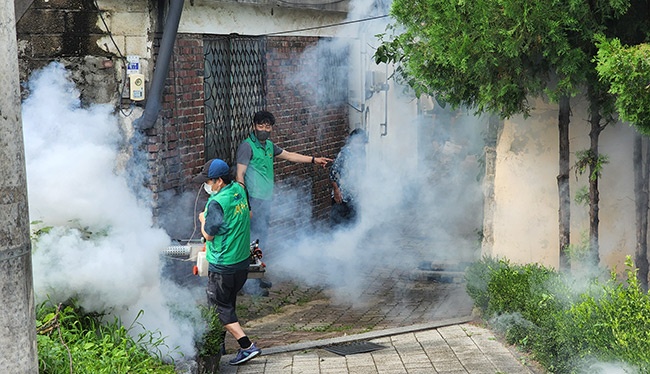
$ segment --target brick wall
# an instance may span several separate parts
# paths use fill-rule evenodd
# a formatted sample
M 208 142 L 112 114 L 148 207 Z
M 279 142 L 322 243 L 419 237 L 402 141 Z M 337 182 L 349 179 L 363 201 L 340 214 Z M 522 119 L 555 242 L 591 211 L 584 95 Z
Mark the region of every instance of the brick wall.
M 158 123 L 147 132 L 147 147 L 152 175 L 152 188 L 156 192 L 171 190 L 181 192 L 193 189 L 190 178 L 198 172 L 204 163 L 204 148 L 203 43 L 200 35 L 178 35 L 170 68 L 163 95 L 163 109 Z M 305 63 L 300 57 L 305 48 L 314 45 L 319 39 L 306 37 L 274 37 L 267 40 L 267 109 L 277 116 L 272 138 L 278 145 L 290 151 L 308 155 L 325 156 L 334 158 L 343 144 L 348 131 L 347 106 L 346 101 L 325 105 L 318 105 L 309 99 L 313 94 L 309 86 L 288 86 L 284 78 L 290 76 L 297 68 Z M 328 169 L 309 164 L 296 164 L 277 159 L 275 166 L 276 181 L 275 218 L 271 225 L 271 236 L 287 236 L 298 226 L 304 227 L 306 221 L 320 221 L 329 218 L 330 196 Z M 303 207 L 311 207 L 311 216 L 306 216 L 304 212 L 291 212 L 295 203 Z
M 344 143 L 348 131 L 347 98 L 341 98 L 341 102 L 319 105 L 314 100 L 314 85 L 287 85 L 286 78 L 298 72 L 311 72 L 315 75 L 319 71 L 317 66 L 308 66 L 314 62 L 300 58 L 305 49 L 315 45 L 320 39 L 313 37 L 268 37 L 267 49 L 267 109 L 276 115 L 276 123 L 272 137 L 278 145 L 292 152 L 334 158 Z M 330 196 L 329 169 L 309 164 L 297 164 L 277 159 L 275 166 L 277 191 L 275 202 L 276 214 L 272 224 L 271 235 L 285 237 L 296 226 L 304 226 L 305 213 L 300 211 L 292 212 L 295 208 L 293 199 L 302 199 L 298 205 L 312 203 L 312 220 L 321 221 L 329 218 Z M 319 79 L 314 76 L 313 82 Z
M 177 36 L 162 97 L 162 109 L 159 116 L 159 120 L 154 127 L 148 130 L 146 143 L 149 164 L 152 176 L 151 187 L 154 193 L 171 190 L 182 192 L 187 186 L 193 175 L 199 171 L 204 162 L 204 107 L 203 84 L 204 67 L 203 56 L 203 45 L 201 35 L 186 35 Z

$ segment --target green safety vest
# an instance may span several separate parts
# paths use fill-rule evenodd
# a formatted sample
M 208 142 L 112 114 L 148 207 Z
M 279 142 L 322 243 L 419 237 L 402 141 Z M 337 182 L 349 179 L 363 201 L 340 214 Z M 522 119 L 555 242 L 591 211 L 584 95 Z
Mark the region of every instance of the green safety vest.
M 216 194 L 210 195 L 204 213 L 207 217 L 207 206 L 212 201 L 216 201 L 222 207 L 224 215 L 223 220 L 224 223 L 215 237 L 210 241 L 206 241 L 206 258 L 209 263 L 217 265 L 230 265 L 240 263 L 250 256 L 250 211 L 245 190 L 238 182 L 232 182 Z
M 264 146 L 251 134 L 245 141 L 249 144 L 252 150 L 252 156 L 246 171 L 244 178 L 244 182 L 251 197 L 264 200 L 271 200 L 273 194 L 274 180 L 274 171 L 273 167 L 274 155 L 274 145 L 271 141 L 267 139 Z

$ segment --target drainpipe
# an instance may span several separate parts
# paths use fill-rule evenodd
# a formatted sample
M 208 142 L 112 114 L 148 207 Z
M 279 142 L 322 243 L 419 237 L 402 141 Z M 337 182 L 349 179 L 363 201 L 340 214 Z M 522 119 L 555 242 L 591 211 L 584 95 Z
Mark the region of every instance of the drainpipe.
M 164 87 L 164 83 L 168 73 L 169 63 L 172 55 L 183 7 L 184 0 L 170 0 L 169 10 L 165 24 L 159 52 L 154 70 L 153 79 L 150 86 L 148 98 L 143 115 L 134 121 L 134 126 L 140 130 L 144 130 L 152 128 L 157 120 L 161 107 L 162 92 Z
M 386 62 L 386 71 L 385 75 L 386 79 L 384 84 L 383 84 L 381 89 L 385 91 L 384 114 L 384 123 L 380 124 L 381 131 L 380 136 L 382 137 L 387 135 L 388 133 L 388 92 L 389 88 L 388 79 L 388 65 Z

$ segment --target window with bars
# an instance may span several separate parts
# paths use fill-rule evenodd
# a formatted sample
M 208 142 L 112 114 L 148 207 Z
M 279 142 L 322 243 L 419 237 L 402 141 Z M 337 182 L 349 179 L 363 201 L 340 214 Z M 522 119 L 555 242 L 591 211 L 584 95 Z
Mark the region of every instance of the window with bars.
M 235 161 L 238 144 L 250 133 L 252 116 L 256 111 L 264 109 L 266 104 L 266 66 L 265 62 L 266 46 L 266 40 L 262 37 L 248 37 L 238 35 L 208 36 L 204 40 L 205 73 L 204 80 L 205 102 L 205 160 L 217 157 L 231 164 Z

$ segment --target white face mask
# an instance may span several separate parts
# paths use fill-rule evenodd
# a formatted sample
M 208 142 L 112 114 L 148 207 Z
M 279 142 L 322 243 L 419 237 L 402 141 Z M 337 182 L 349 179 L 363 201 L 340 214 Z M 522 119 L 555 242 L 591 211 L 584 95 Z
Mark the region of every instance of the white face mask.
M 203 186 L 204 190 L 210 195 L 217 193 L 219 191 L 214 191 L 212 190 L 212 186 L 206 183 L 204 183 Z

